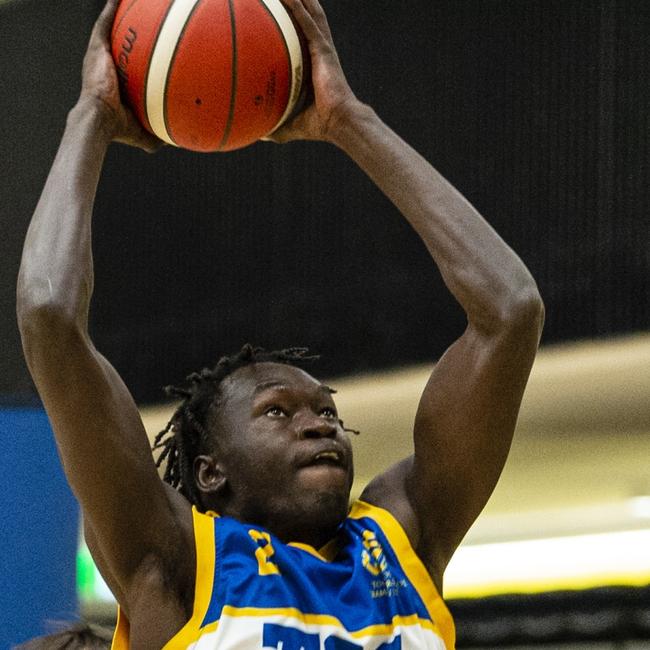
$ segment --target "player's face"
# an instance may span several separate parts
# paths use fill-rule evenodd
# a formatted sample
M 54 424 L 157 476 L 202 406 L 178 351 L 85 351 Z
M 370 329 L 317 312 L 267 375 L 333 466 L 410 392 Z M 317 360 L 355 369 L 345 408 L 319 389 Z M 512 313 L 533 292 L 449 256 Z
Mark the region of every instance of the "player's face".
M 222 383 L 222 396 L 213 422 L 221 441 L 218 452 L 227 482 L 233 516 L 275 529 L 288 529 L 299 525 L 334 527 L 346 516 L 353 477 L 352 451 L 348 434 L 343 430 L 330 389 L 300 369 L 278 363 L 257 363 L 237 370 Z

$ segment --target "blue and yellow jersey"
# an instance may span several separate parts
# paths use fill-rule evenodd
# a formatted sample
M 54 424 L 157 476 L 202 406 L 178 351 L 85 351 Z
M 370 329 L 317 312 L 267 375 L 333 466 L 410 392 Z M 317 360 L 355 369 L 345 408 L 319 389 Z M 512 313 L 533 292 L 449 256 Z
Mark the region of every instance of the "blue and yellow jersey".
M 267 531 L 232 519 L 193 512 L 197 557 L 197 573 L 193 614 L 185 626 L 165 645 L 164 650 L 251 650 L 266 649 L 291 650 L 454 650 L 455 630 L 451 616 L 425 568 L 413 550 L 403 529 L 388 511 L 357 500 L 335 539 L 320 550 L 298 543 L 284 544 Z M 128 646 L 128 623 L 119 616 L 112 650 L 126 650 Z

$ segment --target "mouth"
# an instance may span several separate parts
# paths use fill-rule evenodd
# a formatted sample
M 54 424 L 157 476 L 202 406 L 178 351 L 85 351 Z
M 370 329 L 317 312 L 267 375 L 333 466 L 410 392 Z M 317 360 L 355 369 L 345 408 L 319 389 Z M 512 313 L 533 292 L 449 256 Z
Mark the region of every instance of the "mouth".
M 351 459 L 344 449 L 340 449 L 332 444 L 324 448 L 320 445 L 320 450 L 314 449 L 303 457 L 302 462 L 298 464 L 298 470 L 304 488 L 309 491 L 314 490 L 318 492 L 335 490 L 338 494 L 349 490 L 351 486 Z
M 309 457 L 302 465 L 303 467 L 326 466 L 335 467 L 341 469 L 345 469 L 347 465 L 345 457 L 342 451 L 330 448 L 330 449 L 323 450 Z
M 310 465 L 319 465 L 317 464 L 334 465 L 340 467 L 344 465 L 343 453 L 335 450 L 329 450 L 318 453 L 313 459 Z

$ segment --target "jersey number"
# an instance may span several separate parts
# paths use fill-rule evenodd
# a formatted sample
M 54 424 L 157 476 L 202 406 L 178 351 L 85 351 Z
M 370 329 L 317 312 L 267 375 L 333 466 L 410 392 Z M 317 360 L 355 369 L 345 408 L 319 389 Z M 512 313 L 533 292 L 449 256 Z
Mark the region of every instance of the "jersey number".
M 275 552 L 271 542 L 270 535 L 266 532 L 252 529 L 248 531 L 250 536 L 258 545 L 255 551 L 255 555 L 258 562 L 258 574 L 262 576 L 271 575 L 280 573 L 279 568 L 271 559 Z
M 276 650 L 320 650 L 320 638 L 318 634 L 309 634 L 297 629 L 274 624 L 265 624 L 263 630 L 263 648 L 270 648 Z M 325 650 L 360 650 L 364 647 L 330 635 L 325 641 L 324 646 Z M 401 650 L 401 637 L 397 636 L 392 642 L 379 645 L 377 650 Z

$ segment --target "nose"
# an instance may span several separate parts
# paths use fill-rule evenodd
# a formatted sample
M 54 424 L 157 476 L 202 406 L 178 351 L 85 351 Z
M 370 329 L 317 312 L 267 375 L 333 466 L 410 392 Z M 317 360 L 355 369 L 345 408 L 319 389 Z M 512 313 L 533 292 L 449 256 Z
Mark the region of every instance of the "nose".
M 335 438 L 337 433 L 337 424 L 330 419 L 319 416 L 313 415 L 305 421 L 300 429 L 300 439 L 307 439 L 330 438 Z

